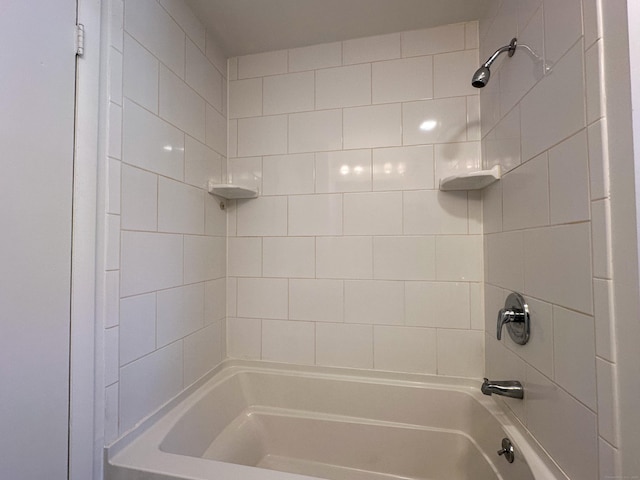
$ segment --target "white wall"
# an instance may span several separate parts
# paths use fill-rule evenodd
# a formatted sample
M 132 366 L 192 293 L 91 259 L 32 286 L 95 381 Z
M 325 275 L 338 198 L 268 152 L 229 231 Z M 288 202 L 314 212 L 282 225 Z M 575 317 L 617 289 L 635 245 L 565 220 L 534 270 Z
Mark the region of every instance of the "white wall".
M 476 193 L 442 193 L 437 190 L 440 177 L 480 166 L 478 91 L 470 87 L 469 77 L 478 64 L 477 22 L 239 57 L 229 61 L 229 181 L 255 186 L 261 191 L 259 199 L 240 201 L 229 209 L 228 287 L 228 354 L 234 357 L 286 362 L 478 377 L 483 376 L 482 235 L 480 196 Z
M 226 161 L 226 60 L 198 20 L 183 2 L 170 0 L 112 0 L 110 4 L 109 93 L 106 223 L 105 322 L 105 443 L 110 443 L 211 369 L 225 357 L 225 280 L 226 216 L 206 190 L 208 179 L 221 179 Z
M 603 38 L 597 0 L 553 0 L 518 2 L 504 0 L 500 8 L 480 22 L 480 51 L 482 60 L 516 35 L 519 42 L 529 45 L 542 60 L 520 48 L 512 59 L 500 59 L 488 86 L 481 93 L 483 158 L 486 166 L 500 164 L 508 170 L 502 181 L 487 189 L 483 197 L 485 242 L 486 368 L 488 377 L 525 380 L 525 402 L 506 402 L 572 479 L 594 479 L 616 474 L 618 435 L 616 413 L 616 353 L 613 327 L 610 207 L 611 193 L 607 152 L 606 123 L 601 76 Z M 518 347 L 506 334 L 500 343 L 495 338 L 496 316 L 510 290 L 524 293 L 532 311 L 532 332 L 529 344 Z

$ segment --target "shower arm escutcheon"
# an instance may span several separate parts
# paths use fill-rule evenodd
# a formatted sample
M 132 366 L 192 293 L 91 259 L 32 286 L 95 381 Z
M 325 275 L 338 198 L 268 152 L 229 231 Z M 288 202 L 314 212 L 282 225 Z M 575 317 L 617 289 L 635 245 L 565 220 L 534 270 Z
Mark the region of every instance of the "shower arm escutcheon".
M 530 334 L 530 315 L 528 307 L 523 298 L 519 293 L 513 292 L 506 299 L 504 308 L 500 309 L 497 320 L 497 329 L 496 336 L 499 341 L 502 337 L 502 329 L 506 324 L 507 330 L 512 340 L 519 345 L 523 345 L 528 342 Z

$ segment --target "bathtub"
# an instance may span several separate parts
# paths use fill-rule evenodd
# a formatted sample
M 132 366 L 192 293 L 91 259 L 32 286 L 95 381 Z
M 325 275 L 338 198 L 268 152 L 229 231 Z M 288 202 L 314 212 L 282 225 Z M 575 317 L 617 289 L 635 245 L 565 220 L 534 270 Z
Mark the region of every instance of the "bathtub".
M 547 480 L 567 478 L 519 423 L 492 398 L 481 395 L 478 381 L 426 375 L 391 374 L 356 370 L 289 366 L 259 362 L 228 361 L 197 389 L 176 400 L 106 451 L 106 480 L 159 480 L 180 479 L 203 480 L 299 480 L 315 478 L 338 480 L 390 479 L 495 480 Z M 514 443 L 515 460 L 512 464 L 497 454 L 504 436 Z

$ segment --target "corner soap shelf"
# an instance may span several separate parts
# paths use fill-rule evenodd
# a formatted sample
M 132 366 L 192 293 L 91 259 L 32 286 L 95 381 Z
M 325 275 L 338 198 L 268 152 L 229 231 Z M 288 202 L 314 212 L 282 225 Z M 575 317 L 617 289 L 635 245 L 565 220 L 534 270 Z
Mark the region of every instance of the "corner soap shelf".
M 440 191 L 478 190 L 482 189 L 497 181 L 501 178 L 501 167 L 497 165 L 489 170 L 483 170 L 472 172 L 467 172 L 460 174 L 447 177 L 440 180 Z
M 208 188 L 209 193 L 226 199 L 249 199 L 258 197 L 258 191 L 249 187 L 232 184 L 216 184 L 210 181 Z

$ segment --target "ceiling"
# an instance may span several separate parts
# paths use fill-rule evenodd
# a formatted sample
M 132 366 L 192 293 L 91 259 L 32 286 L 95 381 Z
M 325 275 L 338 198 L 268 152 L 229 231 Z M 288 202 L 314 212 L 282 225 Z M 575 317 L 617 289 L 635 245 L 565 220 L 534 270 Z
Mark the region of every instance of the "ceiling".
M 429 27 L 479 19 L 484 11 L 495 0 L 186 0 L 198 17 L 215 36 L 219 44 L 229 57 L 344 40 L 348 39 Z

